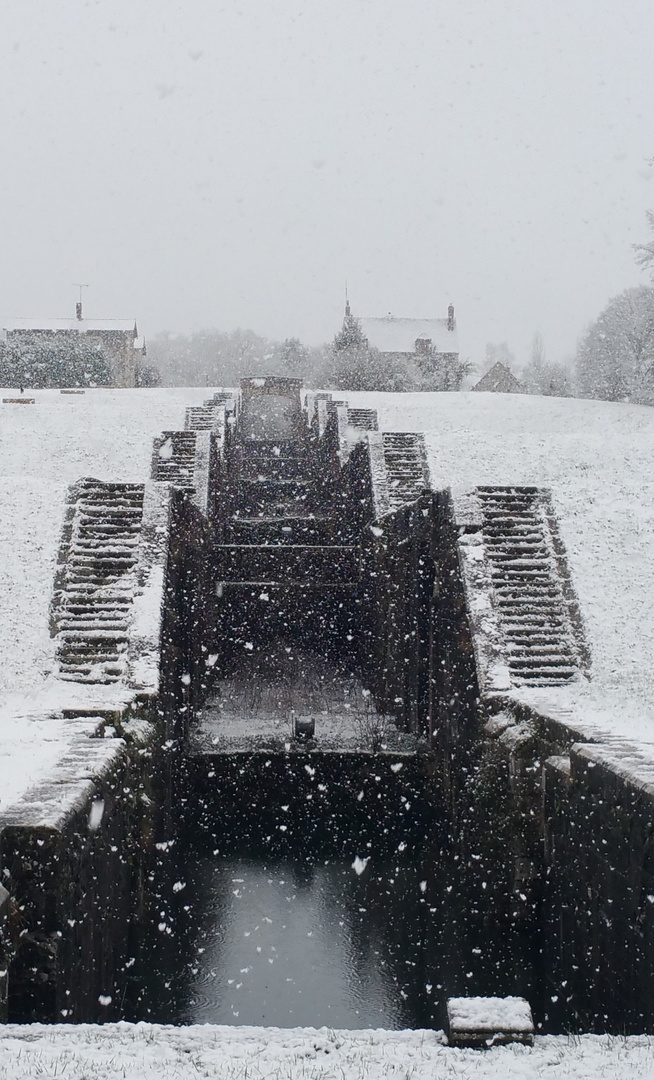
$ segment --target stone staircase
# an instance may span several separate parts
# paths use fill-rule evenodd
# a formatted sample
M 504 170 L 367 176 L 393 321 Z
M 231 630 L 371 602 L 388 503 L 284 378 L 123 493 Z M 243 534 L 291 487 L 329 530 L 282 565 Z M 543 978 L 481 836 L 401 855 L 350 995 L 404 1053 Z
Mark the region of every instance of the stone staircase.
M 196 430 L 166 431 L 154 440 L 151 477 L 155 481 L 168 482 L 192 494 L 195 490 L 196 444 Z
M 429 485 L 429 481 L 422 436 L 416 433 L 384 432 L 382 437 L 384 460 L 387 473 L 388 495 L 391 510 L 395 510 L 407 503 L 418 499 Z
M 569 605 L 564 594 L 550 530 L 539 489 L 525 487 L 519 488 L 482 487 L 475 490 L 481 506 L 484 547 L 490 567 L 494 599 L 507 648 L 507 661 L 512 681 L 519 686 L 551 686 L 563 684 L 576 677 L 580 669 L 579 652 L 570 618 Z
M 125 679 L 127 672 L 128 635 L 133 599 L 133 570 L 136 564 L 143 512 L 144 485 L 109 483 L 88 479 L 79 482 L 73 489 L 62 559 L 56 580 L 53 604 L 53 629 L 57 635 L 56 654 L 60 679 L 90 683 L 114 683 Z
M 185 431 L 214 431 L 216 425 L 218 406 L 213 404 L 205 404 L 201 406 L 191 406 L 187 407 L 185 417 Z
M 354 408 L 348 407 L 347 412 L 348 426 L 367 431 L 378 431 L 378 418 L 376 409 Z
M 227 411 L 234 411 L 236 407 L 236 399 L 235 392 L 231 391 L 218 391 L 214 393 L 213 397 L 204 402 L 205 406 L 217 406 L 224 405 Z

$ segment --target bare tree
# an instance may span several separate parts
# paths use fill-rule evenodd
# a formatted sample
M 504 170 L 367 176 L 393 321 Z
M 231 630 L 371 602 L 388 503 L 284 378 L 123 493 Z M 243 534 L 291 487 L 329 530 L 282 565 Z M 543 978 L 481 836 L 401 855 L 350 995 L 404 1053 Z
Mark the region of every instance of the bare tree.
M 580 396 L 616 401 L 632 400 L 638 397 L 654 364 L 654 287 L 640 286 L 628 289 L 611 299 L 579 343 L 576 358 L 576 369 Z
M 522 380 L 530 393 L 545 396 L 572 396 L 572 387 L 570 374 L 566 367 L 562 364 L 547 361 L 544 340 L 542 334 L 538 332 L 533 337 L 530 360 L 529 364 L 525 367 L 522 373 Z
M 640 245 L 633 245 L 636 252 L 636 262 L 642 267 L 650 271 L 654 271 L 654 239 L 648 243 Z M 646 211 L 647 221 L 650 229 L 654 234 L 654 211 Z

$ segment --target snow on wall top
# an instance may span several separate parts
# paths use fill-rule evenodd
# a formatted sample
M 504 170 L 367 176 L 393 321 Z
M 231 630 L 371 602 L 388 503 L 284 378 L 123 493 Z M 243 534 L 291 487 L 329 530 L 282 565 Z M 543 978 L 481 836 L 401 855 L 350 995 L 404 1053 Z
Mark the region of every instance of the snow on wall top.
M 441 353 L 459 353 L 457 329 L 447 330 L 448 319 L 415 319 L 390 316 L 383 317 L 364 317 L 359 320 L 363 331 L 371 346 L 383 352 L 398 353 L 414 353 L 416 339 L 430 339 L 434 350 Z

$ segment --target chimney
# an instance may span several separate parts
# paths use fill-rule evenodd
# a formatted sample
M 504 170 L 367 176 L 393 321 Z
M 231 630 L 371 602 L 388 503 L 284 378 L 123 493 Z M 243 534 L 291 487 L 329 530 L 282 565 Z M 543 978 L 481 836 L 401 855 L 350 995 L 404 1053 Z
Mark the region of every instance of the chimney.
M 76 317 L 78 321 L 82 321 L 83 316 L 82 313 L 82 305 L 81 301 L 76 303 Z
M 455 311 L 454 306 L 451 302 L 448 308 L 447 323 L 447 327 L 448 331 L 454 331 L 455 327 Z

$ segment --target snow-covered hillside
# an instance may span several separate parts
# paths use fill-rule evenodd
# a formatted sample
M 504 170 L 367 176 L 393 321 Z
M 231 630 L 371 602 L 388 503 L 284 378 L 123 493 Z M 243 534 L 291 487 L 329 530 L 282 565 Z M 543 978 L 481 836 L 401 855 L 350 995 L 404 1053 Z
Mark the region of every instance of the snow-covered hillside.
M 654 604 L 654 409 L 592 401 L 491 394 L 350 394 L 349 403 L 378 408 L 382 429 L 425 431 L 433 486 L 467 489 L 479 484 L 532 484 L 550 487 L 585 620 L 592 653 L 592 685 L 557 692 L 558 708 L 565 704 L 583 716 L 632 739 L 654 743 Z M 35 405 L 0 405 L 0 731 L 1 735 L 0 798 L 5 805 L 17 782 L 9 762 L 10 748 L 28 750 L 32 781 L 56 750 L 56 722 L 36 727 L 24 718 L 44 710 L 54 649 L 48 631 L 49 605 L 67 485 L 85 475 L 105 480 L 142 481 L 148 478 L 153 437 L 162 430 L 183 427 L 185 405 L 201 404 L 212 392 L 205 388 L 146 390 L 92 390 L 76 397 L 55 391 L 37 391 Z M 522 691 L 545 702 L 544 692 Z
M 86 475 L 103 480 L 144 481 L 149 476 L 153 437 L 163 429 L 183 427 L 186 404 L 201 404 L 209 392 L 202 388 L 187 390 L 87 390 L 84 395 L 61 395 L 58 390 L 29 392 L 36 404 L 0 404 L 0 808 L 4 808 L 20 793 L 40 779 L 66 748 L 68 736 L 65 723 L 57 720 L 42 722 L 49 705 L 57 705 L 48 676 L 53 664 L 54 644 L 49 634 L 49 608 L 68 485 Z M 6 391 L 0 397 L 17 395 Z
M 350 402 L 377 408 L 382 429 L 425 431 L 433 487 L 466 490 L 481 484 L 527 484 L 549 488 L 567 552 L 592 654 L 591 685 L 555 691 L 559 710 L 566 706 L 589 723 L 631 739 L 654 743 L 654 424 L 654 408 L 595 401 L 477 393 L 454 394 L 348 394 Z M 520 695 L 545 705 L 552 701 L 552 693 L 524 691 Z

